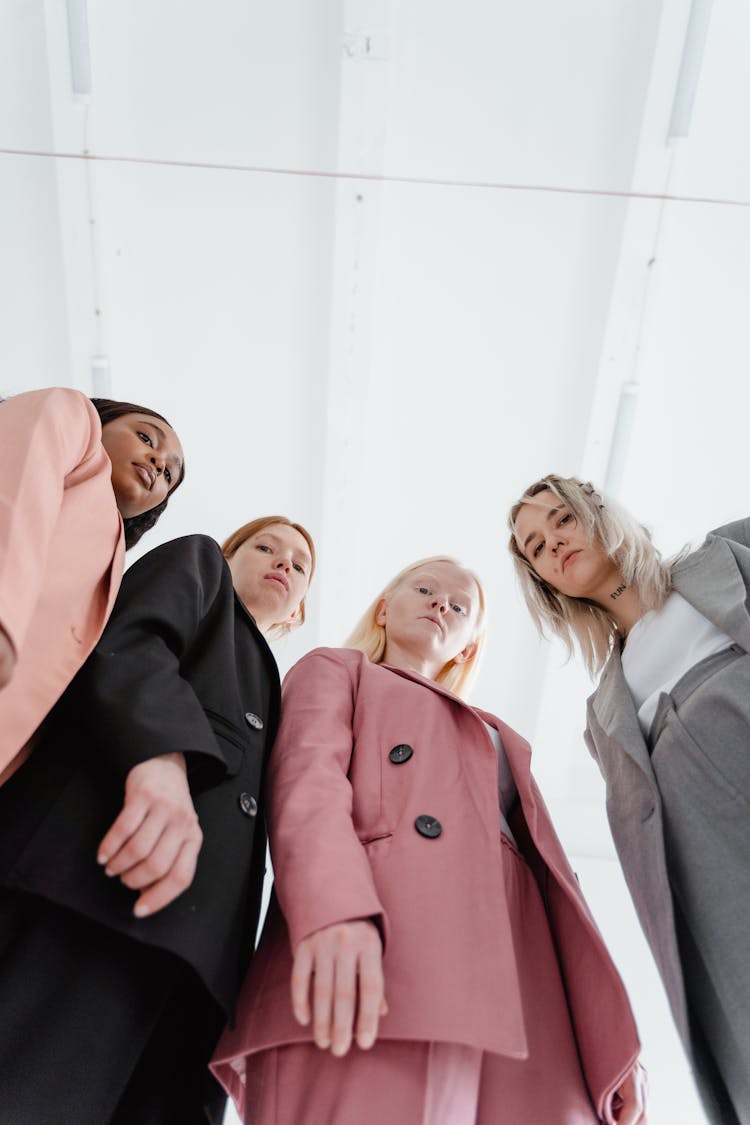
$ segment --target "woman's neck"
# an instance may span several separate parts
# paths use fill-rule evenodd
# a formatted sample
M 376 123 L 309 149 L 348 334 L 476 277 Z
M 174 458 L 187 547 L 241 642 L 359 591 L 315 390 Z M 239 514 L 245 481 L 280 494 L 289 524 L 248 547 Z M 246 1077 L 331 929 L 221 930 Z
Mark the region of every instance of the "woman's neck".
M 440 671 L 440 667 L 435 667 L 434 661 L 399 645 L 395 642 L 387 642 L 382 659 L 382 662 L 399 669 L 415 672 L 423 677 L 434 680 Z
M 609 584 L 611 588 L 604 590 L 594 599 L 616 623 L 621 636 L 625 637 L 633 626 L 646 612 L 636 587 L 627 585 L 619 578 Z

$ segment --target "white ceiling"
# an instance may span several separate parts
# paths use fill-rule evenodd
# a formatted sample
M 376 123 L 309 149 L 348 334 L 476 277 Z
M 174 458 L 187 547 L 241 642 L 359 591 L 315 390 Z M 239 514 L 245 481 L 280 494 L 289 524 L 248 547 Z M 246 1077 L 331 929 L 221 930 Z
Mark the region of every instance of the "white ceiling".
M 582 676 L 573 670 L 548 674 L 549 647 L 538 644 L 517 596 L 504 553 L 504 513 L 525 482 L 550 469 L 605 477 L 622 385 L 637 382 L 635 419 L 614 484 L 670 548 L 743 509 L 738 461 L 747 403 L 748 207 L 625 197 L 628 192 L 750 200 L 750 170 L 742 111 L 750 92 L 741 47 L 750 17 L 739 0 L 718 4 L 712 15 L 688 138 L 666 144 L 690 8 L 683 0 L 502 4 L 443 1 L 252 4 L 174 0 L 88 3 L 91 97 L 72 96 L 65 5 L 11 0 L 0 7 L 0 147 L 47 156 L 2 155 L 3 308 L 3 390 L 60 382 L 91 389 L 92 355 L 105 355 L 112 394 L 155 403 L 179 425 L 188 454 L 189 481 L 155 535 L 161 538 L 201 528 L 218 536 L 259 511 L 282 510 L 312 526 L 322 551 L 311 625 L 279 654 L 283 664 L 314 643 L 337 643 L 380 583 L 411 558 L 445 549 L 459 555 L 486 577 L 492 604 L 492 636 L 476 695 L 540 741 L 537 762 L 565 798 L 570 776 L 597 788 L 580 744 Z M 547 713 L 567 675 L 565 731 L 547 748 Z M 97 162 L 50 157 L 89 151 Z
M 491 600 L 491 638 L 475 696 L 535 741 L 536 767 L 567 844 L 576 855 L 611 856 L 598 777 L 580 738 L 588 682 L 576 663 L 560 669 L 560 653 L 537 641 L 517 594 L 504 550 L 506 509 L 526 483 L 547 471 L 580 472 L 610 482 L 668 550 L 747 510 L 744 467 L 748 410 L 750 210 L 748 8 L 741 0 L 588 0 L 508 2 L 427 0 L 288 0 L 270 5 L 237 0 L 88 0 L 92 90 L 88 100 L 72 96 L 66 6 L 56 0 L 4 0 L 0 7 L 0 331 L 1 392 L 61 382 L 92 391 L 92 356 L 104 356 L 111 395 L 151 403 L 174 420 L 187 450 L 188 481 L 149 542 L 201 529 L 218 537 L 257 514 L 280 510 L 310 526 L 321 549 L 310 624 L 278 653 L 283 667 L 314 643 L 338 643 L 381 584 L 401 565 L 430 552 L 456 553 L 485 577 Z M 687 137 L 667 140 L 691 10 L 711 13 Z M 615 463 L 609 458 L 623 385 L 635 407 Z

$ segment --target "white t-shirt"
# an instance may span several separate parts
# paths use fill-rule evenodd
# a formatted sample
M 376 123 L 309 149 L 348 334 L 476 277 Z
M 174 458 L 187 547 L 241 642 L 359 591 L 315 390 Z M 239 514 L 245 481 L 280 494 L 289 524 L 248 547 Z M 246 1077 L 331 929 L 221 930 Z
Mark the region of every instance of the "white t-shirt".
M 646 613 L 630 630 L 622 655 L 622 666 L 625 678 L 634 700 L 641 729 L 647 735 L 655 714 L 660 694 L 669 691 L 688 670 L 705 658 L 730 646 L 734 642 L 674 590 L 660 609 Z
M 491 739 L 498 758 L 498 798 L 502 833 L 515 843 L 514 837 L 507 820 L 507 815 L 517 798 L 517 788 L 506 755 L 499 732 L 483 720 L 482 721 Z

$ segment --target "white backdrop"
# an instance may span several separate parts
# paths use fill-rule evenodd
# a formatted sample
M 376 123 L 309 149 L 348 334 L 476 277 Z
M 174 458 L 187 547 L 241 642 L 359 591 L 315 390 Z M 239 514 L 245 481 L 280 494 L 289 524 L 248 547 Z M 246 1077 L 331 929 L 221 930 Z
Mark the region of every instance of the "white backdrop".
M 582 742 L 583 701 L 592 687 L 579 666 L 536 638 L 514 585 L 505 550 L 505 511 L 526 484 L 545 472 L 582 473 L 610 484 L 668 551 L 747 511 L 742 460 L 750 395 L 747 311 L 750 294 L 750 167 L 745 116 L 750 82 L 745 58 L 750 12 L 740 0 L 592 0 L 501 2 L 429 0 L 215 1 L 0 0 L 0 393 L 57 383 L 153 404 L 179 428 L 187 454 L 188 481 L 145 546 L 197 529 L 219 537 L 258 513 L 283 512 L 309 526 L 321 552 L 308 625 L 277 652 L 282 669 L 315 643 L 339 643 L 372 595 L 402 565 L 427 553 L 453 552 L 484 575 L 490 599 L 490 641 L 474 698 L 532 738 L 538 778 L 632 996 L 651 1076 L 653 1125 L 703 1122 L 656 975 L 619 873 L 603 811 L 602 784 Z M 74 94 L 67 7 L 85 14 L 71 25 L 89 50 L 90 94 Z M 688 113 L 683 136 L 669 138 L 676 94 Z M 680 79 L 684 58 L 697 58 L 693 85 Z

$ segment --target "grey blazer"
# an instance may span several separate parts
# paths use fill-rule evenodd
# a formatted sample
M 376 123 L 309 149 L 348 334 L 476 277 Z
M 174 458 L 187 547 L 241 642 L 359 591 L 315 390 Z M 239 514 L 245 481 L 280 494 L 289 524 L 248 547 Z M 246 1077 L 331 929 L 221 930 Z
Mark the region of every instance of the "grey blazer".
M 634 903 L 666 989 L 676 1026 L 685 1045 L 691 1047 L 685 984 L 679 956 L 673 906 L 665 856 L 662 803 L 649 752 L 622 669 L 619 649 L 615 647 L 605 666 L 598 687 L 587 702 L 587 727 L 584 738 L 604 777 L 607 787 L 607 813 L 616 847 Z M 673 588 L 744 650 L 750 653 L 750 517 L 710 532 L 702 546 L 674 566 Z M 747 862 L 747 857 L 737 856 L 737 863 Z M 750 709 L 750 700 L 741 701 Z

